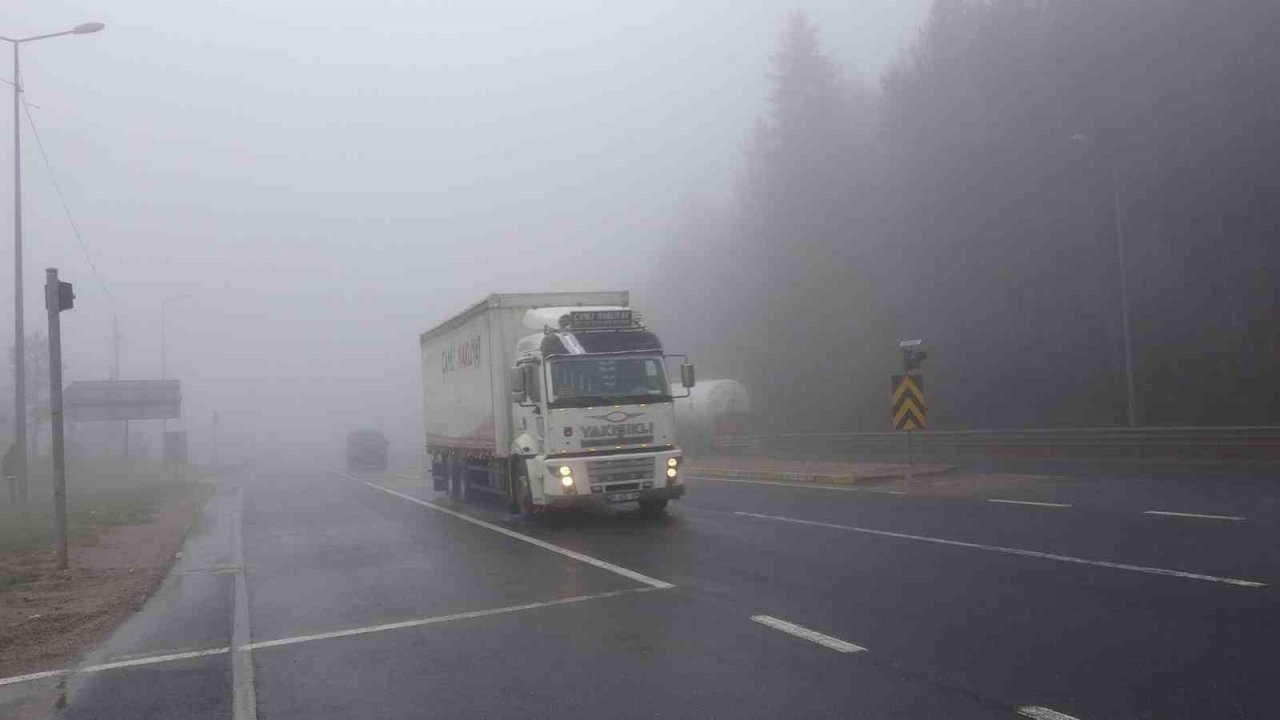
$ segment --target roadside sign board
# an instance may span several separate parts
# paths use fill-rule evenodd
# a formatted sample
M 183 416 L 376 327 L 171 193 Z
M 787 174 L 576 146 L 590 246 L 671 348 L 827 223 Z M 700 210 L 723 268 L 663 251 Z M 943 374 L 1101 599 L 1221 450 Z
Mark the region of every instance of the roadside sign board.
M 916 374 L 892 375 L 891 398 L 891 416 L 895 430 L 914 430 L 924 428 L 926 419 L 926 408 L 923 377 Z
M 75 381 L 65 389 L 64 401 L 67 418 L 73 421 L 113 421 L 163 419 L 175 419 L 180 417 L 181 396 L 179 380 L 139 380 L 135 381 Z

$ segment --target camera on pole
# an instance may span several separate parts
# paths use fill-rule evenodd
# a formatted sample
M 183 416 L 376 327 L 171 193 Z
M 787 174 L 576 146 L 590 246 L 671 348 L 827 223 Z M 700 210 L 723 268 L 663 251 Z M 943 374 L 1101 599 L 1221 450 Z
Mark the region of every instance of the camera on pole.
M 918 372 L 922 363 L 927 359 L 927 353 L 922 349 L 923 341 L 919 339 L 899 342 L 899 346 L 903 352 L 903 364 L 905 373 L 911 373 Z

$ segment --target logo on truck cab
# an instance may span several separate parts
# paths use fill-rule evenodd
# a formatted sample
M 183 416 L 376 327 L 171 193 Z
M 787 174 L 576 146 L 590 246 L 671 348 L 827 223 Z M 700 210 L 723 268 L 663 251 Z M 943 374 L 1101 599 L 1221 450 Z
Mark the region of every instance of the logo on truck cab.
M 654 424 L 650 422 L 636 422 L 605 425 L 579 426 L 579 430 L 582 438 L 579 444 L 583 447 L 591 447 L 609 445 L 621 443 L 652 443 Z
M 474 336 L 446 349 L 441 352 L 441 363 L 442 373 L 445 374 L 459 370 L 474 367 L 480 364 L 481 336 Z

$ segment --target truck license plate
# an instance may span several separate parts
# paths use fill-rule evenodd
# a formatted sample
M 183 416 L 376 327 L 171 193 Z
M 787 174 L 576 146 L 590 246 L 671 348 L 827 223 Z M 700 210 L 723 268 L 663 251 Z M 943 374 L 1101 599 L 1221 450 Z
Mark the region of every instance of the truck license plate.
M 607 496 L 607 500 L 613 503 L 634 501 L 638 500 L 640 496 L 640 492 L 623 492 L 621 493 L 612 493 Z

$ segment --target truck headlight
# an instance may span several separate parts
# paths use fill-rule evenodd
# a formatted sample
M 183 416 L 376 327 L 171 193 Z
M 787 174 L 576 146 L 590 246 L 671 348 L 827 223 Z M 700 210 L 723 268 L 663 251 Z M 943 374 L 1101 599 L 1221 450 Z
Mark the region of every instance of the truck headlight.
M 569 477 L 572 473 L 572 469 L 568 466 L 561 466 L 558 470 L 559 474 L 564 477 Z
M 574 478 L 570 475 L 562 475 L 561 480 L 563 486 L 567 488 L 574 486 Z
M 678 475 L 678 471 L 676 467 L 668 467 L 666 471 L 667 478 L 674 478 Z
M 667 459 L 667 466 L 670 468 L 677 468 L 679 463 L 679 459 L 675 457 L 672 457 Z

